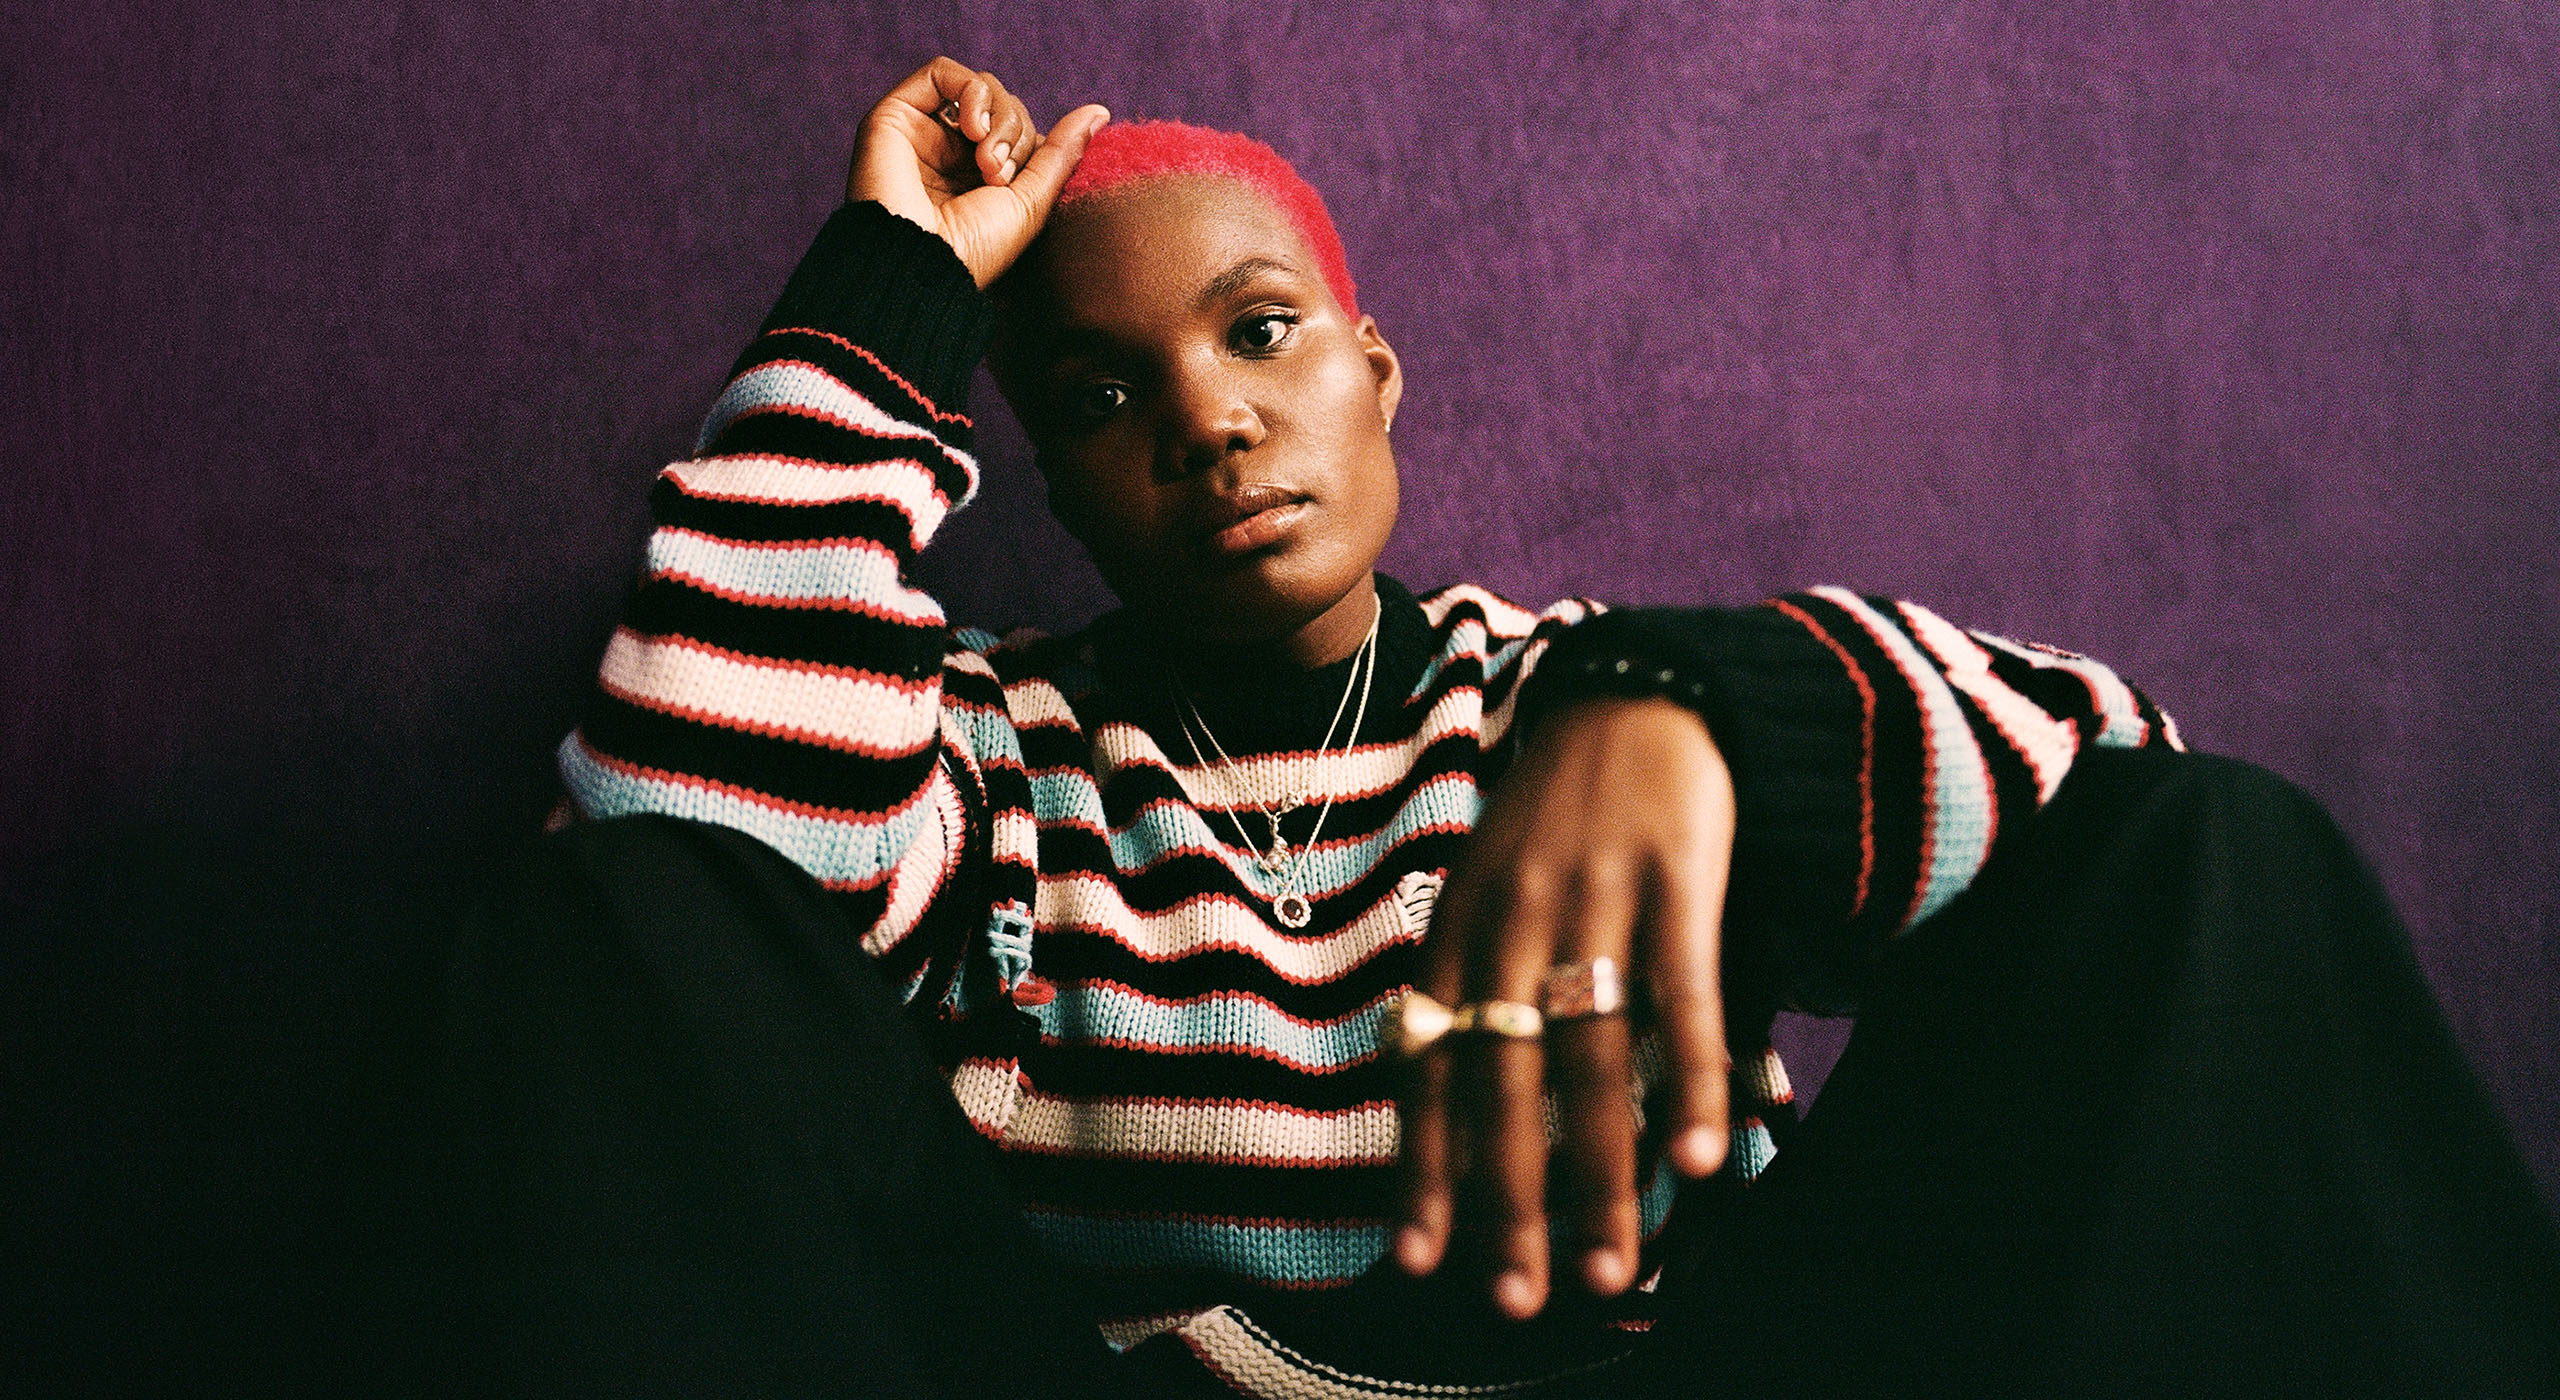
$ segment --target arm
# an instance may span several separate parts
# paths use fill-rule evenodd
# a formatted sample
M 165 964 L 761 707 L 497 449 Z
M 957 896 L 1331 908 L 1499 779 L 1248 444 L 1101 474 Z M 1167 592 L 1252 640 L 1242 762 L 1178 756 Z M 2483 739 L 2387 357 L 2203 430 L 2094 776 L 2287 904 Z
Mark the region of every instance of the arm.
M 706 420 L 695 457 L 666 468 L 655 490 L 646 568 L 606 653 L 586 720 L 561 748 L 562 773 L 579 814 L 599 818 L 651 812 L 732 826 L 772 845 L 838 895 L 895 983 L 916 991 L 933 950 L 901 947 L 970 844 L 974 763 L 964 723 L 944 724 L 945 709 L 1002 713 L 1001 697 L 984 668 L 945 663 L 951 640 L 939 604 L 907 583 L 917 555 L 978 482 L 962 402 L 989 324 L 982 287 L 1027 243 L 1095 123 L 1088 108 L 1042 144 L 1018 104 L 990 79 L 941 59 L 900 86 L 865 120 L 847 203 L 827 222 Z M 959 105 L 959 132 L 933 116 L 948 101 Z
M 1820 1014 L 1849 1014 L 1877 953 L 1963 893 L 2002 835 L 2054 794 L 2083 746 L 2180 746 L 2173 722 L 2139 691 L 2089 658 L 1960 629 L 1915 604 L 1821 587 L 1734 612 L 1652 609 L 1606 612 L 1569 631 L 1545 657 L 1523 700 L 1531 719 L 1599 694 L 1659 693 L 1703 717 L 1733 774 L 1737 822 L 1726 923 L 1739 930 L 1734 951 L 1777 1004 Z
M 2177 744 L 2167 718 L 2103 665 L 1960 630 L 1918 607 L 1823 588 L 1736 612 L 1641 610 L 1600 614 L 1566 631 L 1546 652 L 1521 694 L 1521 747 L 1440 899 L 1419 987 L 1436 1000 L 1536 1002 L 1547 967 L 1607 955 L 1629 968 L 1650 1001 L 1670 1074 L 1668 1160 L 1698 1177 L 1721 1165 L 1727 1140 L 1726 1007 L 1792 1003 L 1834 1011 L 1850 1009 L 1880 948 L 1953 901 L 1983 865 L 1997 837 L 2053 794 L 2081 745 Z M 1634 1281 L 1637 1255 L 1630 1032 L 1623 1016 L 1550 1023 L 1542 1040 L 1468 1036 L 1422 1058 L 1404 1104 L 1406 1207 L 1396 1255 L 1414 1273 L 1438 1268 L 1465 1214 L 1498 1306 L 1517 1317 L 1538 1311 L 1548 1294 L 1548 1141 L 1539 1089 L 1557 1094 L 1556 1200 L 1584 1287 L 1613 1294 Z

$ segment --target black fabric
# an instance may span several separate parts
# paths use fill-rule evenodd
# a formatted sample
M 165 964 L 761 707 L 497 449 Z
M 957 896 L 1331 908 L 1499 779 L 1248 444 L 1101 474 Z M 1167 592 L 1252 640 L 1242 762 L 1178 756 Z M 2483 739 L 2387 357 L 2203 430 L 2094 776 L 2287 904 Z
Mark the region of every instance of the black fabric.
M 2003 842 L 1969 894 L 1888 949 L 1857 1031 L 1816 1107 L 1757 1185 L 1690 1191 L 1673 1222 L 1688 1244 L 1637 1372 L 1610 1370 L 1608 1395 L 2527 1395 L 2560 1393 L 2560 1247 L 2502 1124 L 2457 1053 L 2389 907 L 2330 821 L 2300 792 L 2247 765 L 2162 751 L 2087 752 L 2051 806 Z M 349 1329 L 367 1390 L 483 1394 L 1180 1395 L 1210 1384 L 1170 1338 L 1112 1359 L 1078 1314 L 1096 1294 L 1041 1258 L 1008 1203 L 996 1156 L 972 1133 L 824 892 L 768 849 L 721 829 L 640 817 L 554 836 L 494 892 L 365 1093 L 363 1325 Z M 1501 1326 L 1472 1324 L 1449 1287 L 1381 1278 L 1265 1322 L 1283 1339 L 1373 1374 L 1416 1338 L 1499 1355 Z
M 361 1091 L 349 1213 L 358 1313 L 345 1329 L 351 1393 L 936 1396 L 1093 1393 L 1108 1352 L 1070 1302 L 1076 1294 L 1011 1210 L 994 1153 L 974 1132 L 829 896 L 773 850 L 726 829 L 644 816 L 573 829 L 541 842 L 472 919 Z
M 2458 1053 L 2384 896 L 2324 812 L 2294 787 L 2243 763 L 2158 750 L 2085 752 L 2050 807 L 2004 841 L 1966 896 L 1889 948 L 1853 1038 L 1811 1112 L 1766 1175 L 1715 1221 L 1662 1335 L 1666 1395 L 1712 1375 L 1751 1395 L 2542 1395 L 2560 1393 L 2560 1247 L 2503 1123 Z
M 913 386 L 945 413 L 963 413 L 971 376 L 984 354 L 993 322 L 993 307 L 947 241 L 872 201 L 839 205 L 816 235 L 762 326 L 765 331 L 803 327 L 834 332 L 859 326 L 866 350 L 920 377 Z M 739 361 L 741 368 L 760 352 L 752 344 Z M 883 404 L 894 412 L 905 407 L 891 399 Z M 967 446 L 965 431 L 955 445 Z

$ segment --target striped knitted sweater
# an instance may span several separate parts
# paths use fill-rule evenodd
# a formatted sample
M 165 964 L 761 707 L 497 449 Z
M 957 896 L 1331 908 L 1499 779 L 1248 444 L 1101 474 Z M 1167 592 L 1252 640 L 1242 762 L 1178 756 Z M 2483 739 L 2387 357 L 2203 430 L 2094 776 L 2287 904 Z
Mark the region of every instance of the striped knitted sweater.
M 1416 598 L 1385 579 L 1375 694 L 1348 754 L 1314 755 L 1349 662 L 1301 676 L 1184 679 L 1238 763 L 1199 762 L 1181 734 L 1165 660 L 1126 617 L 1062 639 L 956 629 L 908 579 L 918 554 L 978 486 L 963 398 L 990 319 L 986 301 L 939 239 L 867 204 L 833 216 L 709 414 L 695 455 L 660 475 L 644 574 L 606 651 L 590 712 L 559 753 L 571 805 L 586 819 L 648 812 L 723 824 L 765 840 L 823 883 L 939 1051 L 968 1118 L 1006 1153 L 1036 1232 L 1106 1280 L 1096 1307 L 1121 1342 L 1167 1328 L 1247 1390 L 1259 1385 L 1236 1304 L 1346 1286 L 1387 1251 L 1398 1121 L 1376 1038 L 1384 1004 L 1414 978 L 1430 901 L 1533 712 L 1635 676 L 1699 706 L 1735 774 L 1740 832 L 1728 918 L 1737 1059 L 1734 1173 L 1765 1166 L 1788 1093 L 1765 1030 L 1778 1006 L 1845 1010 L 1876 950 L 1958 896 L 2006 827 L 2054 793 L 2080 744 L 2176 743 L 2160 712 L 2096 662 L 1955 628 L 1920 607 L 1824 588 L 1733 611 L 1615 611 L 1572 599 L 1536 612 L 1463 585 Z M 1313 922 L 1283 929 L 1239 821 L 1261 824 L 1254 793 L 1310 792 L 1283 834 L 1304 843 L 1319 803 L 1334 803 L 1304 869 Z M 1649 1236 L 1672 1204 L 1672 1177 L 1653 1167 L 1641 1201 Z

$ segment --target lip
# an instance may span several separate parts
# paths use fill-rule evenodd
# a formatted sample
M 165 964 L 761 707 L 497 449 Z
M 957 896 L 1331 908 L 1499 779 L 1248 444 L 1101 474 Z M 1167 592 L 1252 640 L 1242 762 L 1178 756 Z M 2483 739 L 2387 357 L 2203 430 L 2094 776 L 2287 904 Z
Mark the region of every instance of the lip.
M 1308 500 L 1298 493 L 1270 484 L 1249 484 L 1207 501 L 1202 521 L 1210 552 L 1225 556 L 1240 556 L 1271 546 L 1288 534 L 1308 511 Z

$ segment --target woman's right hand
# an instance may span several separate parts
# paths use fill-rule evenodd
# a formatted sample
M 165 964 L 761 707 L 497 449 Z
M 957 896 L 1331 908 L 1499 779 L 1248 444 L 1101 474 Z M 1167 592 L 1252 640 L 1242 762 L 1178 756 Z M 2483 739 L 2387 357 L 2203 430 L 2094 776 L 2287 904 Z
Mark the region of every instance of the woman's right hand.
M 859 128 L 847 188 L 848 201 L 872 200 L 946 239 L 982 288 L 1002 274 L 1037 234 L 1093 132 L 1110 120 L 1108 110 L 1092 103 L 1067 113 L 1043 137 L 1024 106 L 990 73 L 974 71 L 947 57 L 937 58 L 904 80 L 870 111 Z M 940 118 L 945 109 L 956 111 L 957 132 Z

